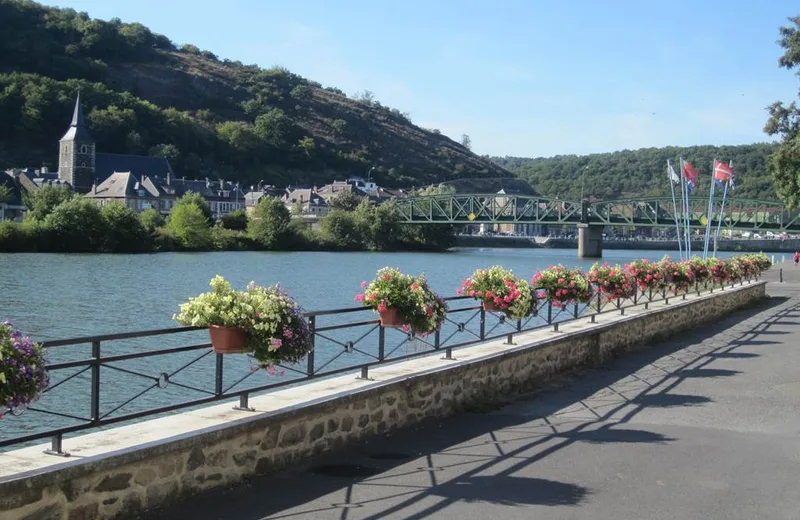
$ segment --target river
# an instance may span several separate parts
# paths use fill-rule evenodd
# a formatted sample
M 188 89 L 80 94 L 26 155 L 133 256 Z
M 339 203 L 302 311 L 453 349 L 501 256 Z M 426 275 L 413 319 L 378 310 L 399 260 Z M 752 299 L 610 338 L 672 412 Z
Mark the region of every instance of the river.
M 460 249 L 445 253 L 391 253 L 257 252 L 173 253 L 145 255 L 0 254 L 0 320 L 7 319 L 26 334 L 39 341 L 170 327 L 178 325 L 171 318 L 181 302 L 208 289 L 208 281 L 219 273 L 241 289 L 251 280 L 263 285 L 281 283 L 307 311 L 357 306 L 352 299 L 360 290 L 360 281 L 371 280 L 379 268 L 391 265 L 411 274 L 425 272 L 433 289 L 445 296 L 454 296 L 462 280 L 478 268 L 501 265 L 528 279 L 539 269 L 556 263 L 588 269 L 594 261 L 577 259 L 575 250 L 535 249 Z M 196 351 L 108 364 L 101 369 L 101 408 L 109 417 L 207 396 L 178 385 L 184 384 L 213 393 L 214 384 L 214 356 L 193 361 L 204 353 Z M 351 329 L 330 332 L 316 340 L 316 367 L 339 368 L 371 360 L 366 352 L 375 355 L 377 331 L 371 325 L 362 331 Z M 81 373 L 46 395 L 35 407 L 83 417 L 88 416 L 89 374 Z M 208 342 L 206 331 L 164 337 L 146 338 L 102 343 L 103 356 Z M 30 410 L 19 417 L 0 419 L 0 439 L 51 427 L 73 425 L 74 421 Z M 245 376 L 247 380 L 231 388 L 239 389 L 276 382 L 276 376 L 260 371 L 248 377 L 250 362 L 245 356 L 225 356 L 225 387 Z M 91 354 L 88 345 L 48 348 L 50 362 L 85 359 Z M 661 259 L 667 251 L 605 251 L 603 261 L 622 264 L 635 258 Z M 424 344 L 413 345 L 400 331 L 386 331 L 387 354 L 400 355 L 412 348 L 425 348 Z M 160 372 L 175 373 L 167 389 L 149 389 Z M 51 386 L 75 374 L 78 369 L 52 371 Z M 351 321 L 376 319 L 368 310 L 348 316 Z M 343 353 L 342 342 L 355 341 L 358 352 Z M 441 335 L 450 337 L 458 326 L 449 322 Z M 126 401 L 140 392 L 144 394 L 127 405 Z M 331 316 L 327 324 L 335 323 L 342 316 Z M 465 321 L 463 313 L 452 319 Z M 300 377 L 288 372 L 283 377 Z M 470 328 L 478 322 L 473 317 Z

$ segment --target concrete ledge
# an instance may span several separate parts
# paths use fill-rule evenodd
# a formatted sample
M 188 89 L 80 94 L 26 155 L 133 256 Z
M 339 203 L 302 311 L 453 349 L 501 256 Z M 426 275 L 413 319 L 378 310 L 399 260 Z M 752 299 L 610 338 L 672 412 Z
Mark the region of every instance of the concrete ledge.
M 276 471 L 307 458 L 360 439 L 418 422 L 426 417 L 449 415 L 475 402 L 504 401 L 531 390 L 555 374 L 584 365 L 597 364 L 657 338 L 716 319 L 765 296 L 765 282 L 754 282 L 700 296 L 692 295 L 650 305 L 649 311 L 641 307 L 600 315 L 594 325 L 585 318 L 561 325 L 559 333 L 546 329 L 513 336 L 518 345 L 508 345 L 499 340 L 455 350 L 457 361 L 440 360 L 441 353 L 369 370 L 373 381 L 354 380 L 355 374 L 321 380 L 251 398 L 255 413 L 233 411 L 228 403 L 65 440 L 65 447 L 74 456 L 65 460 L 42 454 L 43 445 L 0 454 L 0 518 L 7 519 L 86 519 L 127 517 L 212 487 L 235 484 L 248 476 Z

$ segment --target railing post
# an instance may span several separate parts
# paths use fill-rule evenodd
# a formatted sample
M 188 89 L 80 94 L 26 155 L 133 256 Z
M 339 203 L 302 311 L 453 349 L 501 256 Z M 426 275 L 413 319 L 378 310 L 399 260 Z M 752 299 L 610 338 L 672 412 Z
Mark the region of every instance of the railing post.
M 379 325 L 379 335 L 378 356 L 379 362 L 384 361 L 385 357 L 385 328 Z M 438 329 L 436 333 L 437 345 L 438 343 L 438 338 L 439 334 Z
M 223 362 L 224 356 L 221 354 L 216 354 L 215 379 L 215 395 L 218 397 L 222 395 L 223 391 L 223 369 L 224 367 Z
M 101 345 L 99 341 L 93 341 L 92 346 L 91 385 L 91 420 L 93 424 L 97 424 L 100 419 L 100 367 Z
M 480 340 L 484 340 L 485 338 L 485 332 L 486 314 L 485 310 L 482 305 L 480 311 Z
M 233 407 L 234 410 L 241 411 L 255 411 L 255 409 L 249 406 L 249 394 L 246 393 L 239 396 L 239 404 Z
M 783 283 L 783 268 L 780 268 L 779 271 L 779 282 L 782 283 Z
M 68 457 L 71 455 L 67 452 L 63 451 L 62 440 L 63 440 L 61 432 L 51 437 L 51 447 L 43 452 L 46 454 L 63 457 Z
M 314 373 L 315 363 L 315 353 L 314 346 L 315 348 L 316 328 L 316 316 L 309 316 L 309 326 L 311 333 L 311 347 L 309 352 L 307 356 L 307 374 L 308 378 L 313 377 Z M 381 326 L 381 333 L 383 332 L 383 328 Z
M 437 350 L 440 348 L 440 329 L 435 330 L 434 341 L 434 349 Z M 381 341 L 381 345 L 380 346 L 379 354 L 381 361 L 383 358 L 383 341 Z

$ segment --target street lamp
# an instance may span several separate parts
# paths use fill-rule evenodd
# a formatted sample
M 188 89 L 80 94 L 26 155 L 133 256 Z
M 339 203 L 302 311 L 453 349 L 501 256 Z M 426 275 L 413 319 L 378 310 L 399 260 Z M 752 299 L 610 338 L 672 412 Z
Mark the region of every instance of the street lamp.
M 371 177 L 371 173 L 375 168 L 373 165 L 368 172 L 368 177 L 367 181 L 369 184 Z
M 588 165 L 582 169 L 581 182 L 581 202 L 583 202 L 584 198 L 585 175 L 587 169 L 588 171 L 589 167 Z

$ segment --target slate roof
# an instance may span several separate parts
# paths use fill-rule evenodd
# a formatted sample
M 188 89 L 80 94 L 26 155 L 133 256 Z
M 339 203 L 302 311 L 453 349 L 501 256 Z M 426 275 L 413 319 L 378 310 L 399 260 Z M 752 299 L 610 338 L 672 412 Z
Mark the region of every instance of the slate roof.
M 315 205 L 327 205 L 327 201 L 312 189 L 305 188 L 307 189 L 287 189 L 284 198 L 287 202 L 292 203 L 299 202 L 303 203 L 308 202 Z
M 80 93 L 78 93 L 70 127 L 60 141 L 80 140 L 78 141 L 93 141 L 86 128 L 83 110 L 80 100 Z
M 136 155 L 117 154 L 109 153 L 96 153 L 95 160 L 95 176 L 96 182 L 100 183 L 116 172 L 129 172 L 139 178 L 146 176 L 161 176 L 165 177 L 172 172 L 170 165 L 167 159 L 163 157 L 155 157 Z
M 159 195 L 148 190 L 146 186 L 142 184 L 138 178 L 130 172 L 115 172 L 85 196 L 92 198 L 116 198 L 137 197 L 140 187 L 146 190 L 146 196 L 150 196 L 154 197 Z

